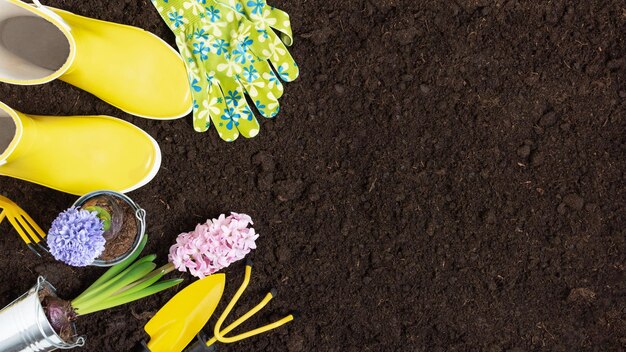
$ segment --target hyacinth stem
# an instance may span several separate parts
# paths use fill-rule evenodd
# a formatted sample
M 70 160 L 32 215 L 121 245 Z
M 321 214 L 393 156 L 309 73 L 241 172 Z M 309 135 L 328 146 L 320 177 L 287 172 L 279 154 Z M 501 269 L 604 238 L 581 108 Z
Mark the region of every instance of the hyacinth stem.
M 120 295 L 124 294 L 125 295 L 131 292 L 139 289 L 142 287 L 146 287 L 155 282 L 167 273 L 159 267 L 148 274 L 144 278 L 122 288 L 118 291 L 113 294 Z
M 173 263 L 168 263 L 156 270 L 162 270 L 164 271 L 164 275 L 168 273 L 172 272 L 176 270 L 176 268 Z
M 157 267 L 152 261 L 144 261 L 135 265 L 135 264 L 118 276 L 115 280 L 111 280 L 110 284 L 105 286 L 92 296 L 79 303 L 72 302 L 72 305 L 76 310 L 78 314 L 82 314 L 88 308 L 103 301 L 115 296 L 115 293 L 121 290 L 125 287 L 141 279 Z
M 134 293 L 121 296 L 114 296 L 102 302 L 76 312 L 80 315 L 86 315 L 135 301 L 140 299 L 157 293 L 177 285 L 184 281 L 183 279 L 170 279 L 168 280 L 160 281 Z
M 70 303 L 78 315 L 85 315 L 132 302 L 172 287 L 183 281 L 182 279 L 160 280 L 163 276 L 175 269 L 173 265 L 168 264 L 157 269 L 154 261 L 157 255 L 149 255 L 136 260 L 148 240 L 146 235 L 135 253 L 125 261 L 112 267 L 106 272 L 84 292 Z
M 147 233 L 143 238 L 138 247 L 132 255 L 121 263 L 112 267 L 108 270 L 98 279 L 90 286 L 80 295 L 73 300 L 73 302 L 80 302 L 85 296 L 89 295 L 94 291 L 107 282 L 112 279 L 124 270 L 134 262 L 139 256 L 145 247 L 147 243 L 148 239 Z

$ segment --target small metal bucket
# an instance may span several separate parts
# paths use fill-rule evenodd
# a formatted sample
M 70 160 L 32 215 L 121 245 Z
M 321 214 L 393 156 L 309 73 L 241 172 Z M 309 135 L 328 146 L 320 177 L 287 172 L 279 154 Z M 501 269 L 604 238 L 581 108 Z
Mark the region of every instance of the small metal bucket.
M 134 253 L 137 249 L 142 240 L 145 235 L 146 227 L 146 211 L 143 209 L 127 196 L 119 192 L 104 190 L 99 191 L 95 191 L 87 194 L 79 198 L 72 206 L 79 207 L 83 205 L 86 201 L 94 197 L 102 195 L 107 195 L 119 198 L 126 202 L 135 212 L 138 233 L 133 244 L 133 245 L 129 251 L 121 256 L 111 260 L 103 260 L 97 259 L 90 265 L 100 267 L 110 267 L 122 262 Z
M 68 349 L 83 346 L 86 340 L 82 337 L 75 338 L 75 341 L 69 343 L 63 340 L 53 329 L 46 316 L 39 297 L 39 292 L 43 289 L 48 287 L 51 293 L 55 293 L 54 287 L 40 276 L 37 281 L 37 285 L 20 297 L 8 305 L 0 311 L 0 351 L 7 352 L 34 352 L 53 351 L 57 349 Z

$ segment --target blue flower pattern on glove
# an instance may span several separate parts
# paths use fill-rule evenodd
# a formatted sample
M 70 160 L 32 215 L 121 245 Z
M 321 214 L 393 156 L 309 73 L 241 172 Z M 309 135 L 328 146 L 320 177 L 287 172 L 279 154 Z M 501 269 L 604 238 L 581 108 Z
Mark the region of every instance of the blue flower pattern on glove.
M 251 82 L 255 80 L 259 77 L 258 72 L 254 66 L 253 65 L 247 66 L 249 67 L 244 68 L 244 73 L 245 77 L 248 82 Z
M 194 32 L 194 36 L 196 40 L 200 40 L 200 39 L 204 40 L 208 40 L 209 38 L 209 33 L 203 29 L 199 29 Z
M 205 15 L 209 18 L 211 22 L 214 22 L 220 19 L 221 18 L 220 11 L 220 10 L 215 8 L 214 6 L 209 6 L 211 7 L 207 7 L 206 10 Z
M 199 83 L 198 79 L 194 78 L 191 84 L 191 87 L 194 91 L 199 92 L 200 92 L 202 88 L 197 84 Z
M 252 8 L 252 13 L 255 14 L 261 14 L 262 12 L 263 7 L 265 6 L 264 1 L 258 0 L 254 1 L 248 1 L 247 4 L 248 7 Z
M 216 54 L 219 55 L 226 54 L 229 46 L 231 45 L 222 39 L 219 39 L 215 41 L 215 43 L 211 46 L 216 49 Z
M 227 95 L 226 96 L 226 103 L 235 107 L 237 107 L 239 104 L 239 100 L 243 97 L 236 91 L 228 91 Z
M 170 21 L 173 22 L 174 26 L 177 28 L 181 26 L 184 22 L 183 21 L 183 16 L 176 11 L 170 13 L 169 16 Z
M 226 127 L 228 130 L 232 130 L 234 126 L 239 126 L 239 120 L 242 116 L 240 114 L 236 112 L 234 108 L 229 108 L 224 110 L 224 114 L 221 117 L 221 119 L 227 121 Z
M 208 59 L 209 47 L 205 47 L 205 42 L 200 42 L 198 43 L 194 43 L 193 46 L 194 47 L 193 54 L 199 54 L 202 61 L 204 61 Z
M 210 125 L 211 119 L 222 138 L 229 141 L 236 139 L 240 133 L 249 138 L 258 134 L 258 125 L 254 111 L 248 104 L 246 96 L 253 102 L 259 114 L 269 118 L 276 115 L 279 110 L 278 98 L 282 95 L 283 87 L 280 79 L 288 81 L 292 79 L 295 62 L 289 60 L 285 65 L 285 58 L 291 58 L 285 48 L 277 43 L 281 41 L 271 29 L 276 24 L 290 33 L 288 17 L 274 16 L 264 0 L 151 0 L 177 37 L 177 42 L 188 69 L 190 86 L 193 96 L 194 126 L 197 131 L 205 131 Z M 273 67 L 267 61 L 272 61 Z

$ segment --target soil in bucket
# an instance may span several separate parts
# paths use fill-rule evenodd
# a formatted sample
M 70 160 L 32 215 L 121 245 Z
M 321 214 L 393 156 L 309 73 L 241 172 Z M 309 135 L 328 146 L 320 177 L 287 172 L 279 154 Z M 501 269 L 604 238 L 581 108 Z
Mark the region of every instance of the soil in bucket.
M 82 208 L 93 207 L 93 206 L 100 207 L 104 209 L 111 214 L 111 226 L 110 233 L 104 233 L 107 240 L 104 251 L 97 259 L 106 261 L 113 260 L 127 253 L 132 247 L 138 234 L 138 227 L 134 209 L 127 202 L 120 198 L 107 195 L 100 195 L 87 200 L 82 206 Z

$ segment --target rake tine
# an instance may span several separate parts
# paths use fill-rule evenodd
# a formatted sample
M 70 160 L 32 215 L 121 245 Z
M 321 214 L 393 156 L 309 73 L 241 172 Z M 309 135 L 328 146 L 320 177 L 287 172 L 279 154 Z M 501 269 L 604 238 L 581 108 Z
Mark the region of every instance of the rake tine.
M 29 223 L 20 215 L 19 214 L 16 218 L 22 227 L 30 237 L 33 243 L 39 243 L 40 241 L 39 237 L 35 233 L 33 229 Z
M 30 235 L 34 241 L 35 245 L 44 253 L 48 253 L 48 249 L 40 243 L 45 238 L 45 234 L 35 221 L 26 213 L 22 213 L 18 220 Z M 39 252 L 32 244 L 28 244 L 29 248 L 34 252 L 40 257 L 43 255 Z
M 230 343 L 238 341 L 252 337 L 269 331 L 277 328 L 294 320 L 294 316 L 295 315 L 291 314 L 277 321 L 263 326 L 236 336 L 230 337 L 219 336 L 218 341 L 225 343 Z
M 42 257 L 41 253 L 39 253 L 35 247 L 34 248 L 33 244 L 27 244 L 28 248 L 39 257 Z M 38 243 L 37 245 L 39 245 Z
M 49 253 L 49 249 L 44 245 L 41 244 L 41 242 L 37 243 L 36 246 L 40 248 L 44 253 Z
M 11 223 L 22 239 L 26 244 L 30 244 L 31 242 L 30 240 L 23 231 L 19 223 L 15 221 L 15 219 L 11 217 L 8 217 L 9 222 Z
M 47 253 L 47 249 L 40 244 L 40 239 L 33 233 L 33 229 L 32 229 L 27 225 L 31 225 L 24 219 L 23 220 L 21 215 L 16 217 L 17 221 L 22 228 L 28 233 L 33 240 L 33 242 L 29 241 L 26 241 L 25 236 L 16 225 L 14 222 L 14 226 L 22 238 L 26 243 L 30 250 L 34 252 L 37 256 L 41 257 L 43 255 L 35 248 L 38 247 L 45 253 Z M 11 220 L 11 218 L 8 219 Z
M 0 195 L 0 208 L 2 211 L 0 214 L 0 224 L 5 218 L 7 218 L 17 233 L 31 250 L 39 256 L 41 255 L 34 245 L 47 252 L 46 248 L 38 243 L 47 235 L 39 226 L 27 213 L 16 204 L 6 197 Z
M 260 303 L 228 326 L 219 332 L 218 341 L 222 339 L 227 339 L 228 337 L 224 335 L 226 335 L 236 328 L 251 317 L 257 313 L 267 305 L 272 299 L 275 295 L 274 291 L 276 290 L 272 289 L 272 293 L 268 294 Z
M 222 343 L 231 343 L 245 339 L 277 328 L 293 320 L 295 315 L 291 314 L 280 320 L 238 335 L 230 337 L 225 336 L 261 310 L 277 295 L 277 291 L 273 289 L 265 297 L 262 301 L 242 316 L 222 330 L 222 325 L 224 321 L 238 301 L 249 284 L 251 274 L 252 262 L 247 262 L 244 280 L 239 289 L 231 300 L 222 314 L 216 323 L 214 329 L 214 337 L 207 342 L 207 346 L 211 346 L 218 341 Z
M 45 238 L 46 234 L 37 223 L 32 219 L 28 213 L 22 211 L 21 215 L 30 225 L 33 229 L 38 235 L 41 241 L 43 238 Z M 36 241 L 37 243 L 40 241 Z

